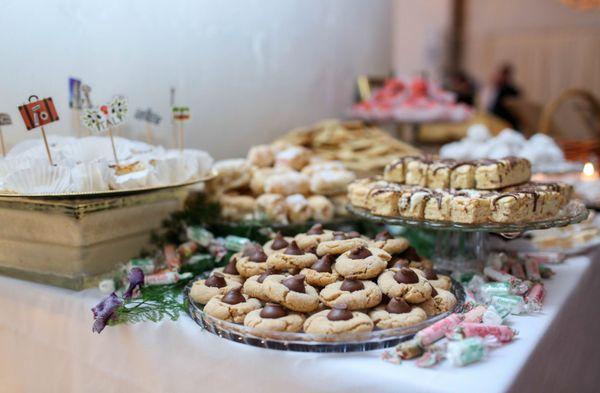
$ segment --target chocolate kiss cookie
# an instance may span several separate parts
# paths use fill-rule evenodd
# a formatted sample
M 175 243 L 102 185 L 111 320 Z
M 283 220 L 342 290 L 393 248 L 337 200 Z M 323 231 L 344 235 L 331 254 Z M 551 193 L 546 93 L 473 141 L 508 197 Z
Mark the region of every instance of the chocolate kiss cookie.
M 379 233 L 375 236 L 375 240 L 378 241 L 384 241 L 389 240 L 395 238 L 389 233 L 390 232 L 386 230 Z
M 365 246 L 361 246 L 354 249 L 348 254 L 348 258 L 355 260 L 359 259 L 363 259 L 368 257 L 372 255 L 372 254 Z
M 437 280 L 438 278 L 438 277 L 434 270 L 430 268 L 426 268 L 425 270 L 424 268 L 424 275 L 427 280 Z
M 390 268 L 398 268 L 409 267 L 410 261 L 409 261 L 398 256 L 394 256 L 388 263 L 387 267 Z
M 414 284 L 419 282 L 418 276 L 417 275 L 414 271 L 409 268 L 402 268 L 396 272 L 393 277 L 394 278 L 396 282 L 403 284 Z
M 339 305 L 335 305 L 331 311 L 327 314 L 327 319 L 331 321 L 344 321 L 353 318 L 353 315 L 351 311 L 347 310 L 347 306 L 345 304 L 341 304 Z
M 224 268 L 223 272 L 228 274 L 235 275 L 239 275 L 239 273 L 236 267 L 237 259 L 236 257 L 233 257 L 230 261 Z
M 304 253 L 299 247 L 296 241 L 292 241 L 286 249 L 285 248 L 284 254 L 289 255 L 303 255 Z
M 324 233 L 324 230 L 322 224 L 315 224 L 308 230 L 307 234 L 310 235 L 319 235 Z
M 280 250 L 286 248 L 289 244 L 285 239 L 281 233 L 282 232 L 277 232 L 277 233 L 270 246 L 272 250 Z
M 306 291 L 304 283 L 305 276 L 300 274 L 284 279 L 281 283 L 285 286 L 292 291 L 301 293 L 305 293 Z
M 254 250 L 248 257 L 249 261 L 254 262 L 266 262 L 268 258 L 268 256 L 264 253 L 263 248 L 259 246 L 261 248 L 254 249 Z
M 344 291 L 353 292 L 364 289 L 364 283 L 358 280 L 346 279 L 341 283 L 340 290 Z
M 214 273 L 214 274 L 207 278 L 204 282 L 205 285 L 209 287 L 213 287 L 220 288 L 224 287 L 227 285 L 223 275 L 219 273 Z
M 261 311 L 259 315 L 263 318 L 273 319 L 282 317 L 288 315 L 288 313 L 286 309 L 280 305 L 275 303 L 267 303 L 263 309 Z
M 318 272 L 327 273 L 332 273 L 332 265 L 335 261 L 336 260 L 336 256 L 331 254 L 327 254 L 322 257 L 316 262 L 310 268 Z
M 406 259 L 410 261 L 418 262 L 422 261 L 422 258 L 417 253 L 415 248 L 411 246 L 410 246 L 398 256 L 401 258 Z
M 272 269 L 267 269 L 264 273 L 260 274 L 258 278 L 257 277 L 257 282 L 262 283 L 263 283 L 267 276 L 279 273 L 276 270 Z
M 412 307 L 403 299 L 399 297 L 395 297 L 390 300 L 385 309 L 390 313 L 398 314 L 407 313 L 411 311 Z
M 233 305 L 241 303 L 246 301 L 245 297 L 242 295 L 241 291 L 241 287 L 240 287 L 229 290 L 222 298 L 221 301 L 228 304 Z

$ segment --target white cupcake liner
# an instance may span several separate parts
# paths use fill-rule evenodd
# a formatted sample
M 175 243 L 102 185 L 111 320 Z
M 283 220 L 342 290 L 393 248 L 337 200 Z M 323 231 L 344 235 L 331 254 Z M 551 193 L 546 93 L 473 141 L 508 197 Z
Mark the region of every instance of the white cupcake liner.
M 4 182 L 4 188 L 10 192 L 25 194 L 51 194 L 66 193 L 70 191 L 71 177 L 69 168 L 61 166 L 49 166 L 51 165 L 41 166 L 40 165 L 29 168 L 18 170 L 8 176 Z

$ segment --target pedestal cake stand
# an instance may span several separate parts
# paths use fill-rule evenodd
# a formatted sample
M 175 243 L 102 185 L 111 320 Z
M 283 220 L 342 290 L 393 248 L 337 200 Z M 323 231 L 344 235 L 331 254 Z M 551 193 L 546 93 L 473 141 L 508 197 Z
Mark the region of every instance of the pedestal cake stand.
M 412 228 L 434 230 L 436 234 L 435 245 L 431 251 L 431 258 L 437 268 L 463 272 L 481 271 L 485 264 L 489 250 L 489 235 L 495 233 L 509 239 L 515 238 L 526 231 L 560 227 L 581 222 L 587 218 L 590 213 L 581 201 L 573 200 L 568 203 L 557 215 L 549 219 L 514 223 L 496 223 L 492 222 L 479 224 L 463 224 L 446 221 L 422 220 L 409 218 L 380 216 L 373 214 L 365 209 L 350 205 L 346 207 L 351 213 L 368 221 Z

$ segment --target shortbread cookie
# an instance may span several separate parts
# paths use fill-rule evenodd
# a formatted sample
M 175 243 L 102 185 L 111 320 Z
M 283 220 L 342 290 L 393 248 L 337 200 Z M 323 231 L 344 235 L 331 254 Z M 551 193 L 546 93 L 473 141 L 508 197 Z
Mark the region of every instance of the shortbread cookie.
M 398 209 L 398 204 L 399 200 L 403 194 L 398 187 L 389 187 L 374 188 L 370 191 L 367 197 L 367 207 L 371 212 L 373 214 L 381 216 L 396 216 L 399 214 Z
M 268 301 L 269 299 L 266 295 L 264 282 L 274 275 L 281 275 L 282 273 L 278 271 L 270 269 L 267 269 L 264 273 L 247 278 L 243 285 L 243 289 L 244 293 L 252 297 L 259 299 L 263 301 Z
M 355 178 L 354 173 L 346 170 L 324 170 L 312 174 L 310 181 L 310 189 L 312 193 L 323 195 L 336 195 L 347 191 L 347 187 Z
M 305 233 L 296 235 L 294 239 L 297 243 L 300 248 L 304 250 L 310 249 L 318 245 L 320 242 L 333 240 L 333 231 L 327 230 L 324 229 L 322 224 L 315 224 Z
M 190 291 L 190 296 L 196 303 L 205 304 L 213 297 L 217 295 L 222 295 L 232 289 L 241 287 L 242 285 L 240 282 L 228 279 L 219 273 L 214 273 L 206 279 L 200 279 L 194 282 Z
M 378 278 L 378 284 L 384 294 L 391 298 L 396 297 L 401 297 L 408 302 L 414 304 L 423 302 L 431 298 L 432 287 L 423 276 L 417 274 L 416 270 L 408 268 L 402 268 L 398 270 L 389 270 L 381 274 Z
M 281 232 L 277 232 L 274 238 L 265 243 L 264 248 L 264 252 L 268 255 L 278 252 L 283 252 L 289 245 L 293 238 L 289 237 L 284 237 Z
M 419 305 L 425 312 L 429 316 L 438 315 L 438 314 L 452 310 L 455 306 L 457 302 L 456 297 L 449 291 L 439 288 L 434 288 L 432 292 L 432 297 Z
M 431 161 L 430 157 L 419 157 L 421 158 L 405 161 L 405 183 L 409 185 L 416 185 L 424 188 L 427 184 L 427 177 L 428 167 Z
M 335 269 L 336 256 L 331 254 L 323 256 L 308 268 L 305 268 L 299 273 L 304 275 L 308 284 L 319 287 L 323 287 L 337 281 L 340 277 L 339 273 Z
M 334 240 L 324 241 L 318 244 L 317 249 L 317 255 L 320 256 L 328 254 L 333 254 L 337 255 L 358 247 L 368 245 L 368 241 L 364 239 L 359 237 L 351 238 L 347 238 L 347 234 L 339 233 L 334 233 Z M 341 239 L 342 235 L 345 239 Z
M 475 186 L 475 166 L 471 163 L 468 162 L 464 163 L 457 163 L 452 169 L 451 175 L 450 186 L 453 189 L 473 189 Z
M 301 194 L 294 194 L 286 197 L 286 207 L 288 218 L 291 223 L 305 223 L 314 215 L 307 199 Z
M 516 157 L 507 157 L 497 160 L 479 160 L 475 169 L 475 188 L 484 190 L 487 189 L 497 189 L 527 182 L 531 176 L 531 165 L 529 161 L 525 159 Z
M 242 277 L 249 277 L 261 274 L 267 269 L 267 259 L 268 257 L 260 245 L 252 244 L 245 248 L 242 254 L 238 259 L 236 263 L 236 268 Z
M 431 194 L 425 205 L 424 218 L 428 220 L 449 221 L 451 220 L 451 210 L 453 195 L 448 192 L 438 190 L 434 190 Z
M 427 175 L 427 187 L 431 189 L 446 189 L 450 188 L 451 184 L 451 180 L 452 166 L 455 162 L 455 160 L 442 159 L 438 161 L 434 162 L 428 166 Z
M 374 180 L 370 178 L 363 178 L 353 182 L 348 185 L 348 197 L 351 204 L 358 207 L 364 208 L 368 208 L 368 196 L 374 184 Z
M 394 238 L 388 231 L 384 231 L 377 234 L 373 242 L 374 246 L 382 249 L 391 255 L 402 253 L 404 251 L 410 246 L 408 240 L 402 237 Z
M 398 201 L 398 214 L 403 217 L 409 218 L 422 219 L 424 218 L 425 207 L 427 202 L 431 197 L 433 193 L 430 189 L 415 188 L 411 190 L 404 191 Z
M 293 311 L 304 312 L 311 312 L 317 309 L 319 302 L 319 298 L 318 293 L 314 287 L 305 284 L 305 278 L 302 274 L 289 277 L 282 275 L 273 275 L 264 281 L 264 291 L 266 296 L 270 301 L 278 303 Z
M 256 212 L 257 218 L 267 220 L 272 222 L 288 224 L 286 198 L 279 194 L 262 194 L 256 200 Z
M 320 195 L 314 195 L 307 198 L 308 204 L 312 213 L 312 219 L 316 221 L 325 222 L 331 221 L 334 217 L 335 213 L 335 209 L 334 205 L 327 197 Z
M 353 279 L 368 279 L 376 277 L 386 269 L 387 261 L 392 258 L 388 253 L 381 249 L 374 247 L 360 246 L 344 253 L 337 258 L 336 263 L 336 270 L 342 277 Z
M 421 308 L 417 306 L 411 306 L 403 299 L 399 297 L 395 297 L 390 300 L 387 305 L 378 307 L 368 314 L 376 326 L 381 329 L 387 329 L 414 326 L 426 320 L 427 316 L 426 312 Z
M 380 304 L 382 297 L 382 293 L 380 289 L 374 282 L 366 280 L 362 281 L 358 280 L 345 279 L 344 281 L 338 281 L 328 285 L 322 289 L 319 295 L 322 302 L 329 307 L 345 304 L 349 310 L 357 310 L 370 308 Z
M 373 323 L 366 313 L 351 311 L 341 305 L 331 310 L 324 310 L 308 317 L 304 323 L 304 332 L 314 334 L 339 334 L 348 333 L 367 332 L 373 330 Z
M 490 195 L 491 211 L 489 217 L 491 221 L 504 223 L 507 222 L 519 222 L 528 221 L 534 218 L 536 210 L 540 205 L 539 200 L 540 195 L 538 194 L 534 196 L 528 193 L 517 192 L 513 193 L 503 193 L 496 196 L 495 194 Z
M 317 261 L 318 257 L 315 254 L 307 252 L 301 249 L 295 241 L 291 241 L 287 248 L 281 252 L 274 253 L 269 256 L 267 260 L 267 266 L 270 268 L 280 270 L 288 270 L 301 269 L 310 266 Z
M 303 194 L 308 194 L 310 190 L 310 180 L 307 176 L 298 172 L 294 172 L 293 171 L 270 175 L 264 182 L 264 189 L 266 193 L 271 193 L 284 195 Z
M 457 192 L 451 202 L 451 220 L 458 223 L 476 224 L 489 221 L 491 214 L 491 202 L 486 192 L 483 192 L 475 190 L 463 190 Z
M 392 162 L 385 166 L 384 170 L 383 175 L 384 180 L 391 182 L 401 183 L 405 183 L 405 158 L 403 157 Z
M 235 221 L 238 220 L 249 220 L 253 218 L 256 206 L 256 201 L 254 197 L 247 195 L 227 194 L 223 194 L 219 199 L 221 217 L 227 220 Z
M 434 288 L 448 290 L 452 287 L 452 283 L 450 277 L 445 275 L 437 274 L 432 268 L 427 268 L 422 270 L 418 270 L 416 271 L 428 280 L 428 281 Z
M 302 314 L 291 312 L 278 304 L 268 303 L 261 309 L 252 311 L 247 314 L 244 320 L 244 325 L 253 328 L 265 331 L 296 332 L 301 331 L 305 319 Z
M 230 290 L 223 295 L 218 295 L 211 298 L 206 304 L 203 310 L 206 314 L 219 319 L 231 322 L 239 323 L 243 323 L 244 319 L 249 312 L 261 308 L 261 304 L 259 300 L 250 297 L 241 293 L 241 288 L 239 287 Z
M 275 157 L 273 151 L 269 145 L 255 145 L 250 148 L 247 155 L 247 160 L 253 165 L 257 167 L 271 167 L 275 161 Z

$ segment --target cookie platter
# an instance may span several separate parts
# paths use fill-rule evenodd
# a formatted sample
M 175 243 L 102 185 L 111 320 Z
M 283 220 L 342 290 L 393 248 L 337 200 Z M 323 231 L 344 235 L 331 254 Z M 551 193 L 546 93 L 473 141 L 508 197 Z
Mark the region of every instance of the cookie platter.
M 464 306 L 465 294 L 463 286 L 455 280 L 451 278 L 452 284 L 451 292 L 456 296 L 457 302 L 453 309 L 429 318 L 422 322 L 412 326 L 377 330 L 367 332 L 321 335 L 316 334 L 266 331 L 226 321 L 210 316 L 203 311 L 203 306 L 195 302 L 189 295 L 192 283 L 188 284 L 184 291 L 184 296 L 188 302 L 188 311 L 192 319 L 203 329 L 225 339 L 253 346 L 270 349 L 301 352 L 361 352 L 391 347 L 412 338 L 416 332 L 455 312 L 460 312 Z M 440 274 L 449 274 L 449 271 L 439 271 Z M 209 274 L 204 274 L 199 278 L 207 278 Z

